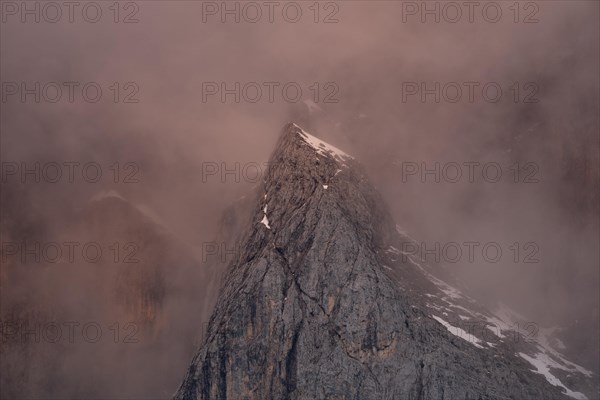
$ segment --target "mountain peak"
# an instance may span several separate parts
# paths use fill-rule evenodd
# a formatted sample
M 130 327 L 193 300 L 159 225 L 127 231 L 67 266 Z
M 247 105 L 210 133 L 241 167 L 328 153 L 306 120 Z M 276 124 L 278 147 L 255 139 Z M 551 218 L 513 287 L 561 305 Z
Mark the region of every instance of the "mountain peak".
M 349 159 L 354 159 L 354 158 L 338 148 L 320 139 L 304 130 L 298 125 L 294 123 L 289 123 L 284 130 L 292 134 L 296 134 L 300 136 L 300 138 L 321 156 L 330 157 L 342 163 Z
M 258 190 L 250 224 L 240 240 L 239 251 L 228 267 L 205 339 L 175 397 L 179 400 L 218 399 L 420 399 L 564 399 L 564 391 L 574 398 L 581 394 L 566 391 L 549 371 L 546 376 L 531 371 L 532 362 L 541 358 L 543 350 L 520 341 L 512 343 L 506 327 L 494 333 L 487 327 L 493 318 L 457 289 L 432 275 L 424 263 L 406 251 L 407 237 L 398 231 L 382 199 L 368 180 L 359 163 L 342 151 L 309 134 L 296 124 L 287 124 L 270 161 L 270 175 Z M 487 321 L 469 329 L 460 324 L 464 317 L 467 322 Z

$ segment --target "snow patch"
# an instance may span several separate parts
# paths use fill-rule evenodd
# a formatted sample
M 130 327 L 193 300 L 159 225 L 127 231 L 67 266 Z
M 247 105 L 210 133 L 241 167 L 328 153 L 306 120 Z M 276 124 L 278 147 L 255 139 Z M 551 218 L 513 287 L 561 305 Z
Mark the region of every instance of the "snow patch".
M 400 255 L 401 254 L 400 250 L 399 250 L 393 246 L 389 246 L 388 250 L 387 251 L 397 255 Z
M 300 130 L 300 135 L 304 140 L 308 144 L 319 154 L 325 156 L 330 156 L 337 160 L 342 161 L 346 159 L 353 159 L 353 157 L 347 154 L 341 150 L 311 135 L 305 131 L 300 127 L 294 123 L 294 126 Z
M 555 337 L 555 332 L 561 329 L 559 327 L 545 328 L 540 327 L 536 335 L 538 352 L 542 355 L 539 362 L 548 361 L 548 366 L 558 369 L 573 373 L 579 373 L 589 378 L 593 375 L 592 371 L 585 368 L 566 359 L 557 349 L 564 349 L 564 344 Z M 517 324 L 521 321 L 527 321 L 527 318 L 512 310 L 503 304 L 500 304 L 495 314 L 502 320 Z M 502 330 L 510 330 L 511 328 L 509 324 L 501 325 L 502 321 L 495 319 Z
M 532 357 L 522 353 L 518 353 L 520 357 L 526 360 L 536 368 L 535 372 L 544 376 L 549 383 L 555 386 L 559 386 L 565 390 L 567 396 L 580 400 L 585 400 L 588 398 L 583 393 L 571 391 L 557 378 L 549 371 L 551 367 L 564 369 L 560 366 L 544 353 L 539 353 Z
M 448 297 L 456 299 L 461 299 L 466 297 L 457 289 L 451 286 L 445 282 L 437 278 L 423 268 L 421 264 L 414 260 L 408 252 L 404 252 L 399 250 L 393 246 L 388 247 L 388 251 L 398 255 L 402 255 L 408 258 L 409 261 L 420 269 L 422 273 L 436 285 L 440 291 L 441 291 Z
M 264 215 L 263 218 L 260 223 L 264 225 L 267 229 L 271 229 L 269 223 L 268 219 L 266 215 Z
M 263 209 L 263 219 L 259 222 L 262 224 L 268 229 L 270 230 L 269 219 L 268 221 L 267 214 L 268 204 L 265 204 L 264 208 Z M 266 199 L 266 195 L 265 193 L 265 197 Z
M 440 298 L 431 294 L 424 294 L 431 299 L 436 299 L 448 304 L 461 320 L 478 319 L 483 319 L 490 331 L 502 341 L 507 340 L 510 336 L 515 324 L 519 324 L 529 319 L 502 304 L 491 313 L 487 312 L 479 312 L 454 304 L 456 300 L 474 302 L 469 296 L 464 294 L 459 290 L 431 274 L 426 268 L 425 262 L 415 255 L 400 250 L 393 246 L 386 248 L 386 252 L 399 256 L 405 257 L 421 271 L 445 296 Z M 534 344 L 533 351 L 528 349 L 527 353 L 536 355 L 532 356 L 522 353 L 516 353 L 535 367 L 534 371 L 544 376 L 548 382 L 563 389 L 568 396 L 580 400 L 586 400 L 584 393 L 574 391 L 566 387 L 551 371 L 559 369 L 571 374 L 580 374 L 590 377 L 594 374 L 585 368 L 566 359 L 560 352 L 566 347 L 556 336 L 556 332 L 561 328 L 540 328 L 537 337 L 537 344 Z M 482 340 L 458 327 L 452 325 L 439 316 L 431 315 L 435 320 L 443 325 L 450 333 L 467 341 L 480 348 L 494 348 L 497 344 Z M 448 308 L 437 303 L 428 302 L 426 306 L 438 315 L 447 315 Z M 407 240 L 417 243 L 400 226 L 396 225 L 396 231 Z
M 538 342 L 539 346 L 550 358 L 553 363 L 553 367 L 556 368 L 571 372 L 578 372 L 588 377 L 591 377 L 593 373 L 585 368 L 566 359 L 556 350 L 555 351 L 556 344 L 554 343 L 557 339 L 553 337 L 553 333 L 560 328 L 540 328 L 538 332 Z M 560 342 L 563 347 L 564 343 Z
M 513 328 L 512 327 L 504 321 L 494 316 L 493 317 L 487 316 L 485 316 L 486 321 L 492 326 L 496 328 L 497 329 L 489 329 L 490 327 L 487 328 L 492 331 L 494 334 L 500 338 L 504 338 L 507 336 L 501 332 L 504 331 L 509 331 Z
M 442 324 L 449 332 L 455 335 L 479 348 L 484 348 L 480 343 L 484 343 L 473 335 L 467 332 L 460 328 L 453 326 L 444 320 L 436 316 L 432 316 L 435 320 Z
M 411 242 L 416 244 L 418 242 L 410 236 L 406 230 L 405 230 L 400 226 L 396 224 L 395 229 L 396 227 L 396 232 L 402 236 L 410 240 Z

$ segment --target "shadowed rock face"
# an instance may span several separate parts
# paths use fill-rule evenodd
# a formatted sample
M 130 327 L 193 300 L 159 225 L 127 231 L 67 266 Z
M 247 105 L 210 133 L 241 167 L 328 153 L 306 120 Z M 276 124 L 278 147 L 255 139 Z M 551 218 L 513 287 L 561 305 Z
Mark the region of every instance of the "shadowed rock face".
M 209 288 L 214 286 L 212 274 L 205 273 L 204 266 L 185 243 L 136 205 L 113 191 L 100 193 L 84 203 L 77 203 L 69 213 L 52 224 L 43 224 L 50 219 L 33 206 L 35 198 L 28 193 L 11 191 L 6 203 L 10 220 L 2 224 L 1 236 L 15 243 L 27 243 L 30 249 L 34 243 L 98 243 L 104 256 L 96 262 L 81 263 L 81 245 L 72 251 L 72 263 L 64 246 L 59 262 L 46 262 L 47 257 L 36 261 L 32 255 L 23 260 L 20 254 L 1 254 L 0 275 L 0 399 L 133 398 L 156 398 L 170 394 L 181 378 L 169 362 L 175 358 L 181 359 L 180 369 L 185 368 L 189 355 L 197 349 L 193 342 L 199 330 L 199 322 L 208 317 L 201 308 Z M 84 336 L 82 327 L 89 323 L 97 324 L 100 333 L 97 342 L 90 341 L 93 335 Z M 193 303 L 197 320 L 191 321 L 181 308 Z M 198 278 L 195 286 L 183 284 L 181 276 Z M 148 376 L 161 376 L 143 386 L 132 383 L 146 381 Z
M 386 249 L 397 248 L 406 238 L 399 233 L 378 194 L 368 181 L 361 167 L 352 158 L 320 144 L 294 124 L 288 124 L 271 159 L 270 174 L 258 192 L 249 227 L 241 241 L 240 252 L 229 266 L 219 298 L 209 324 L 205 342 L 195 356 L 175 399 L 202 399 L 502 399 L 562 399 L 564 395 L 541 376 L 530 371 L 531 365 L 500 346 L 478 346 L 452 334 L 433 317 L 423 293 L 434 292 L 435 285 L 421 266 L 408 259 L 392 259 Z

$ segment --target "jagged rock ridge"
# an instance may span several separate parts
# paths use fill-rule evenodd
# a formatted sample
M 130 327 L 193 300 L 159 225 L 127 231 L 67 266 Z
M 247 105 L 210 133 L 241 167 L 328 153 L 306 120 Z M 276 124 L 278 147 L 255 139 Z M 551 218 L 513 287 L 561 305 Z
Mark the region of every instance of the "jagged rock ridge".
M 529 364 L 506 349 L 500 341 L 493 343 L 454 336 L 437 312 L 443 299 L 462 297 L 409 257 L 398 257 L 401 244 L 408 239 L 398 231 L 378 194 L 368 181 L 360 165 L 348 155 L 310 135 L 294 124 L 287 124 L 272 157 L 269 175 L 258 192 L 249 228 L 242 239 L 239 253 L 228 267 L 221 292 L 209 324 L 205 342 L 194 358 L 181 386 L 175 395 L 176 399 L 539 399 L 563 399 L 565 395 L 541 375 L 533 373 Z

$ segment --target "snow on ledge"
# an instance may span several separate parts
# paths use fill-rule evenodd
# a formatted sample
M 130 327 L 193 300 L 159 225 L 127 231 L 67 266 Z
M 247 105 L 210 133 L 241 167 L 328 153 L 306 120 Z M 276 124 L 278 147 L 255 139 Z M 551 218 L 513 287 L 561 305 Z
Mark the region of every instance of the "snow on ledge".
M 335 159 L 340 159 L 338 160 L 343 161 L 346 159 L 352 159 L 354 158 L 336 147 L 325 142 L 319 139 L 303 130 L 299 125 L 293 124 L 300 131 L 300 135 L 304 140 L 308 144 L 319 154 L 325 156 L 331 156 Z
M 263 219 L 259 222 L 262 224 L 268 229 L 270 230 L 271 228 L 269 224 L 269 219 L 268 221 L 267 214 L 268 204 L 265 204 L 264 208 L 263 209 Z M 265 194 L 264 197 L 265 200 L 267 198 L 267 194 Z
M 263 218 L 260 223 L 264 225 L 267 229 L 271 229 L 269 225 L 269 223 L 268 219 L 266 215 L 264 215 Z
M 442 324 L 448 331 L 454 335 L 459 337 L 464 340 L 469 342 L 475 346 L 479 348 L 485 348 L 480 344 L 483 342 L 473 335 L 467 332 L 460 328 L 453 326 L 444 320 L 434 315 L 432 317 L 438 322 Z

